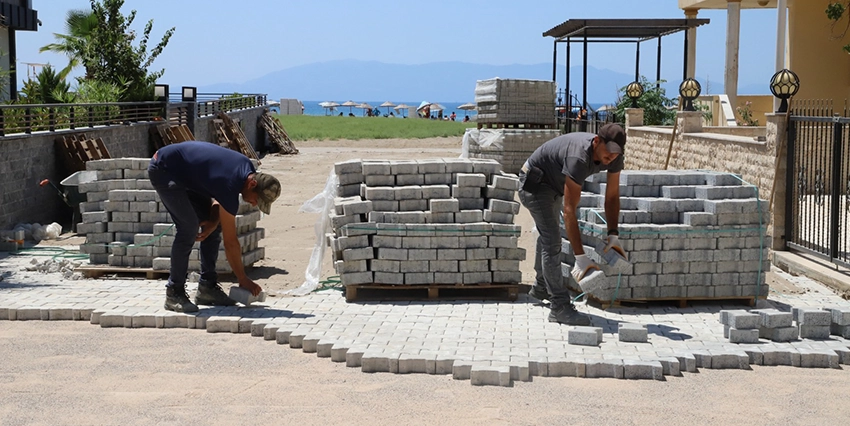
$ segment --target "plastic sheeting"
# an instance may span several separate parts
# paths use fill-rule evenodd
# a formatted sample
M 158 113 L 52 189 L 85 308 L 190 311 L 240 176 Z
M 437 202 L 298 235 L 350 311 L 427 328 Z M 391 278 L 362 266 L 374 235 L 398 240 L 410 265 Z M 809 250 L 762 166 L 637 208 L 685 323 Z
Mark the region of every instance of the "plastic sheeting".
M 462 141 L 462 150 L 460 158 L 469 158 L 469 148 L 471 143 L 474 143 L 480 147 L 497 150 L 503 150 L 504 146 L 504 132 L 499 129 L 482 129 L 470 128 L 465 131 Z
M 299 212 L 314 213 L 320 214 L 314 226 L 316 241 L 308 266 L 305 272 L 305 281 L 300 287 L 284 292 L 285 295 L 303 296 L 308 294 L 315 290 L 319 285 L 325 249 L 325 234 L 330 231 L 330 221 L 329 214 L 334 205 L 334 200 L 339 179 L 332 168 L 323 191 L 304 203 L 299 209 Z

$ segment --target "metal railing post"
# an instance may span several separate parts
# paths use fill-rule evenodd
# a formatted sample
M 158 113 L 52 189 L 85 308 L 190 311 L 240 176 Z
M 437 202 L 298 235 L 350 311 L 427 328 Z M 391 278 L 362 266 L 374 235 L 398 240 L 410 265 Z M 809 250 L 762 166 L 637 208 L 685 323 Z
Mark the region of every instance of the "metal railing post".
M 784 249 L 788 251 L 788 243 L 793 241 L 795 237 L 794 233 L 793 210 L 793 204 L 799 197 L 796 193 L 795 189 L 796 177 L 795 158 L 796 146 L 796 123 L 792 114 L 789 118 L 787 129 L 786 158 L 786 192 L 785 215 L 785 222 Z
M 831 211 L 830 218 L 830 247 L 829 252 L 830 260 L 838 259 L 839 248 L 840 220 L 839 216 L 841 185 L 841 160 L 843 140 L 843 125 L 840 121 L 840 115 L 835 113 L 833 119 L 833 140 L 831 188 L 831 192 L 830 207 Z

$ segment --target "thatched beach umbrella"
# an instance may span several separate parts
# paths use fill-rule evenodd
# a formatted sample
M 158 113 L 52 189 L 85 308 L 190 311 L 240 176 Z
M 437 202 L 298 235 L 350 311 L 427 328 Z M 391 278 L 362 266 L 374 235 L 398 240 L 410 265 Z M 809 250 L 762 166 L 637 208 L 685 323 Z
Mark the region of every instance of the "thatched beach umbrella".
M 358 108 L 359 108 L 363 109 L 363 113 L 364 117 L 366 115 L 366 111 L 367 109 L 370 110 L 373 108 L 370 104 L 364 102 L 356 106 Z
M 400 111 L 402 112 L 402 116 L 405 117 L 404 112 L 408 110 L 411 107 L 408 105 L 403 103 L 394 107 L 394 108 L 396 111 Z
M 331 101 L 327 101 L 323 102 L 320 102 L 319 105 L 326 110 L 326 115 L 330 112 L 334 111 L 335 108 L 339 106 L 339 104 L 335 102 Z
M 395 104 L 389 101 L 387 101 L 378 106 L 382 107 L 386 107 L 387 109 L 387 114 L 389 114 L 389 108 L 397 106 Z
M 356 107 L 360 104 L 350 100 L 341 104 L 341 106 L 346 107 L 346 106 L 349 107 L 350 111 L 350 113 L 352 112 L 351 108 Z
M 466 111 L 471 111 L 476 109 L 476 104 L 472 103 L 466 103 L 456 107 L 459 109 Z M 465 117 L 467 114 L 467 112 L 465 112 Z

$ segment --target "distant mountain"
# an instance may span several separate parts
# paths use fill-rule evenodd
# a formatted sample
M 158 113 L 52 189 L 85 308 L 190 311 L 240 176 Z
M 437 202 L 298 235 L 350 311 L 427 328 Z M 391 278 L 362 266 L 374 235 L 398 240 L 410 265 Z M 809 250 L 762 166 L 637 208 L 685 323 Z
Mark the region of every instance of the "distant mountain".
M 413 65 L 391 64 L 373 61 L 337 60 L 294 67 L 269 73 L 259 78 L 242 83 L 223 83 L 199 87 L 199 92 L 222 93 L 267 93 L 270 99 L 293 98 L 304 100 L 331 100 L 340 102 L 347 100 L 428 100 L 436 102 L 473 102 L 476 81 L 495 77 L 525 79 L 552 80 L 552 65 L 545 63 L 530 65 L 489 65 L 458 62 L 442 62 Z M 617 89 L 626 85 L 633 80 L 633 75 L 588 66 L 588 103 L 614 103 L 617 98 Z M 571 92 L 580 93 L 582 89 L 582 66 L 572 66 L 571 71 Z M 668 83 L 664 85 L 669 97 L 677 92 L 678 83 Z M 564 86 L 564 66 L 559 65 L 557 79 L 560 88 Z M 712 82 L 710 87 L 723 87 L 718 83 Z

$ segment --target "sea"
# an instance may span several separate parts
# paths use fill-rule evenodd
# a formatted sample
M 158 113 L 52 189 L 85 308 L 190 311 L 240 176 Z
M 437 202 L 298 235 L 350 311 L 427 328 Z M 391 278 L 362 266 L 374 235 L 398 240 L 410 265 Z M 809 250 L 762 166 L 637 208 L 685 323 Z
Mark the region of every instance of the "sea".
M 444 115 L 449 115 L 454 111 L 459 118 L 465 115 L 474 116 L 476 111 L 467 111 L 456 108 L 466 102 L 449 102 L 429 101 L 427 102 L 437 103 L 444 106 L 445 110 L 443 111 Z M 302 101 L 305 115 L 313 115 L 318 116 L 330 114 L 329 110 L 320 106 L 319 103 L 324 101 Z M 403 112 L 385 107 L 378 106 L 386 101 L 354 101 L 360 103 L 364 102 L 379 109 L 382 115 L 386 115 L 391 112 L 398 116 Z M 354 107 L 336 107 L 334 113 L 335 116 L 342 112 L 346 115 L 350 112 L 357 116 L 364 116 L 366 110 Z M 403 104 L 414 107 L 418 107 L 423 101 L 394 101 L 390 101 L 396 105 Z M 335 101 L 340 104 L 347 101 Z M 404 115 L 407 116 L 408 112 L 404 110 Z
M 445 109 L 443 115 L 449 115 L 454 111 L 459 118 L 468 115 L 475 118 L 476 110 L 471 111 L 458 109 L 457 107 L 467 102 L 450 102 L 428 101 L 442 105 Z M 324 115 L 331 115 L 331 111 L 319 105 L 322 101 L 302 101 L 305 115 L 319 116 Z M 362 116 L 366 115 L 364 109 L 353 107 L 334 107 L 333 115 L 337 115 L 342 111 L 346 116 L 350 112 L 357 116 Z M 385 107 L 378 106 L 386 101 L 366 101 L 364 102 L 374 107 L 378 107 L 382 115 L 388 115 L 389 112 L 393 112 L 395 116 L 400 116 L 403 112 Z M 418 107 L 423 101 L 390 101 L 396 104 L 405 104 Z M 597 109 L 604 104 L 599 103 L 590 103 L 592 109 Z M 404 111 L 404 116 L 408 115 L 408 111 Z M 346 101 L 335 101 L 340 104 Z M 360 101 L 354 101 L 360 103 Z

